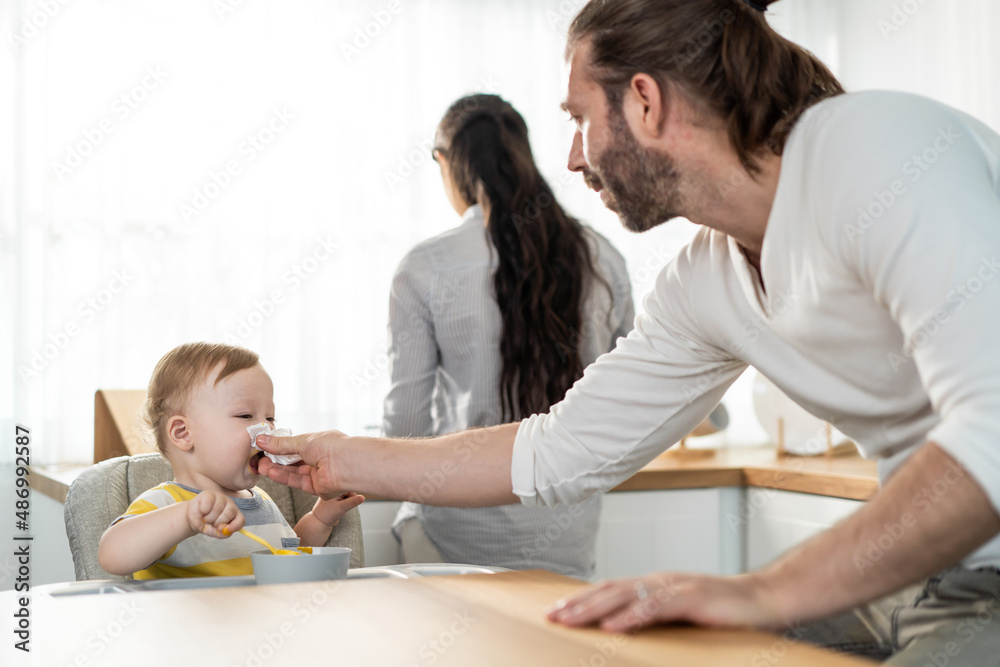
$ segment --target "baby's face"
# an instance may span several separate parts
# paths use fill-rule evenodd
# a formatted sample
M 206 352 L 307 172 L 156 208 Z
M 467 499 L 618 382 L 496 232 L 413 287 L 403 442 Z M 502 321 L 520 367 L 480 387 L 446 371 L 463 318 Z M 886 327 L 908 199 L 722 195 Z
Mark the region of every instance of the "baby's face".
M 247 427 L 262 422 L 274 423 L 273 385 L 269 376 L 260 365 L 234 373 L 217 384 L 215 380 L 222 368 L 221 362 L 192 396 L 187 410 L 195 458 L 196 472 L 214 482 L 225 492 L 232 492 L 253 487 L 260 476 L 247 465 L 253 451 Z

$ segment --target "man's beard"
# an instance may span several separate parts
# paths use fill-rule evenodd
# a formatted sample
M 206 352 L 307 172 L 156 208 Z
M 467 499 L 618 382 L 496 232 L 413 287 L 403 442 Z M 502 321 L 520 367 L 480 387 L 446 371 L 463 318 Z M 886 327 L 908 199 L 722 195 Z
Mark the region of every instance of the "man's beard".
M 584 179 L 590 187 L 601 186 L 608 194 L 607 208 L 617 213 L 624 227 L 633 232 L 644 232 L 668 220 L 681 215 L 679 211 L 682 205 L 678 187 L 679 176 L 670 157 L 639 145 L 625 123 L 623 116 L 612 112 L 610 116 L 612 135 L 612 142 L 595 161 L 595 171 L 584 171 Z

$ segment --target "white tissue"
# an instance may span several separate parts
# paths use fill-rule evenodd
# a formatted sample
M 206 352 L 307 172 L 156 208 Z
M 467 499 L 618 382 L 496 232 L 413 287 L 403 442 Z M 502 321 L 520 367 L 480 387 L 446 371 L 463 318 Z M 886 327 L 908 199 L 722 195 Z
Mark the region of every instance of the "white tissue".
M 293 435 L 291 430 L 286 428 L 273 429 L 269 423 L 263 422 L 246 428 L 251 438 L 252 447 L 259 451 L 263 451 L 256 445 L 256 440 L 259 435 L 271 435 L 280 437 Z M 275 454 L 264 452 L 265 455 L 277 464 L 284 465 L 288 465 L 302 461 L 302 457 L 297 454 L 283 455 Z

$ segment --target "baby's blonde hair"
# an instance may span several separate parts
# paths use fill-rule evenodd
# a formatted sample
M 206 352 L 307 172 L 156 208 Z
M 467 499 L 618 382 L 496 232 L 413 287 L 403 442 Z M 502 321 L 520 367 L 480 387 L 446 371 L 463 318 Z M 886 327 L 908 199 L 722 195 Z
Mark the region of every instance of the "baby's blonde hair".
M 143 421 L 155 436 L 156 449 L 163 455 L 167 456 L 165 425 L 166 418 L 184 409 L 193 389 L 206 378 L 219 363 L 224 361 L 225 365 L 215 380 L 216 385 L 225 378 L 239 371 L 255 367 L 259 362 L 259 355 L 247 349 L 226 344 L 200 342 L 180 345 L 164 355 L 156 365 L 147 389 L 147 395 L 144 407 Z

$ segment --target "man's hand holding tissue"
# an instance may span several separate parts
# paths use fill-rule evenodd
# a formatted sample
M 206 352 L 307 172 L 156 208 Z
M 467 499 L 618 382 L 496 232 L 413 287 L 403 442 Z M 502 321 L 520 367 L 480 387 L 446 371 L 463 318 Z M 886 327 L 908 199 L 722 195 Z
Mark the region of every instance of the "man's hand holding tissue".
M 280 465 L 263 456 L 258 465 L 259 472 L 277 482 L 293 488 L 301 489 L 327 500 L 337 499 L 345 494 L 346 490 L 340 485 L 334 460 L 334 455 L 339 445 L 348 439 L 346 435 L 337 430 L 282 437 L 270 435 L 258 435 L 256 441 L 257 446 L 265 452 L 282 455 L 296 454 L 302 457 L 302 462 L 290 465 Z
M 451 507 L 504 505 L 518 502 L 519 498 L 512 492 L 511 461 L 513 446 L 519 423 L 498 426 L 472 429 L 430 438 L 377 438 L 347 435 L 335 430 L 285 437 L 273 435 L 257 435 L 257 445 L 265 452 L 284 455 L 294 454 L 302 457 L 303 463 L 284 466 L 262 457 L 258 465 L 259 473 L 289 487 L 302 489 L 326 499 L 336 498 L 350 490 L 392 500 L 406 500 Z

